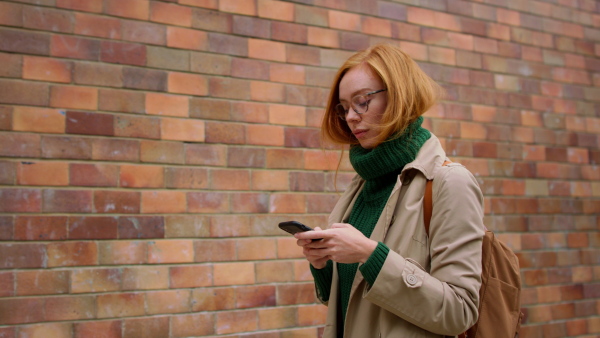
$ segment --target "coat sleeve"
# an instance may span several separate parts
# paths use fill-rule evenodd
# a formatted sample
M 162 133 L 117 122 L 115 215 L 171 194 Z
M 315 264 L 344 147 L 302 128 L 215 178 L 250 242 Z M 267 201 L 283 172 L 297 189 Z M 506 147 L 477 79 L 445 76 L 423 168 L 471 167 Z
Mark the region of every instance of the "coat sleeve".
M 483 195 L 473 175 L 461 165 L 451 165 L 435 177 L 433 191 L 433 211 L 430 225 L 429 246 L 431 268 L 429 274 L 415 262 L 393 251 L 389 253 L 376 281 L 364 294 L 369 301 L 422 328 L 441 335 L 457 335 L 465 331 L 475 323 L 478 317 L 479 291 L 481 284 L 481 249 L 484 232 L 483 217 Z

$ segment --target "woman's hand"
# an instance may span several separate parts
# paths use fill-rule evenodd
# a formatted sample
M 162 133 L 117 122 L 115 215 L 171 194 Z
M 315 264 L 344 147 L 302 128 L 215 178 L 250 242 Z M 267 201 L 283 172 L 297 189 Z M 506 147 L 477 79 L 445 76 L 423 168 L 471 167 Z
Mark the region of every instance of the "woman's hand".
M 355 263 L 359 262 L 364 263 L 370 256 L 376 248 L 378 243 L 366 237 L 358 230 L 349 224 L 341 223 L 334 223 L 330 229 L 322 230 L 317 227 L 314 231 L 310 231 L 294 234 L 298 240 L 297 244 L 303 247 L 303 253 L 309 262 L 317 269 L 324 268 L 328 259 L 341 263 Z M 313 240 L 323 238 L 320 240 Z

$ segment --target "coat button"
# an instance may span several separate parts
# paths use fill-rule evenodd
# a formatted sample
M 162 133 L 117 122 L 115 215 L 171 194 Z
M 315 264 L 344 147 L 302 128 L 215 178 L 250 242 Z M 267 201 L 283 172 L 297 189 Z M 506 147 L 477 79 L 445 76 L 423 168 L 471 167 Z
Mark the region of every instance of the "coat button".
M 418 282 L 418 278 L 413 274 L 408 274 L 406 278 L 408 284 L 410 285 L 414 285 Z

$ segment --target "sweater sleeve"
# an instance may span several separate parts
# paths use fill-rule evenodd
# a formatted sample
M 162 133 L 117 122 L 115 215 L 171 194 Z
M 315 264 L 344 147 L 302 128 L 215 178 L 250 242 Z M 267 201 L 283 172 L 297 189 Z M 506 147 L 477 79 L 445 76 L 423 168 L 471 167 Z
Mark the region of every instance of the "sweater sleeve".
M 314 279 L 317 291 L 317 295 L 321 301 L 326 302 L 329 300 L 333 275 L 333 263 L 330 259 L 324 268 L 320 269 L 317 269 L 310 265 L 310 269 Z
M 361 273 L 369 284 L 369 285 L 373 285 L 385 261 L 390 250 L 383 242 L 379 242 L 376 248 L 366 262 L 359 267 Z

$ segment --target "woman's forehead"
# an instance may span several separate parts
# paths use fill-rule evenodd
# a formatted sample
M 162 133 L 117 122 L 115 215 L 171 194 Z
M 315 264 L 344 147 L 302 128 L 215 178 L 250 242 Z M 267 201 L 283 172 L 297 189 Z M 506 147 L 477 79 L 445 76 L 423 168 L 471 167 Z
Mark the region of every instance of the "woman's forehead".
M 376 90 L 383 88 L 383 82 L 377 74 L 366 64 L 361 64 L 348 70 L 339 83 L 339 94 L 340 98 L 345 97 L 350 97 L 365 91 Z

